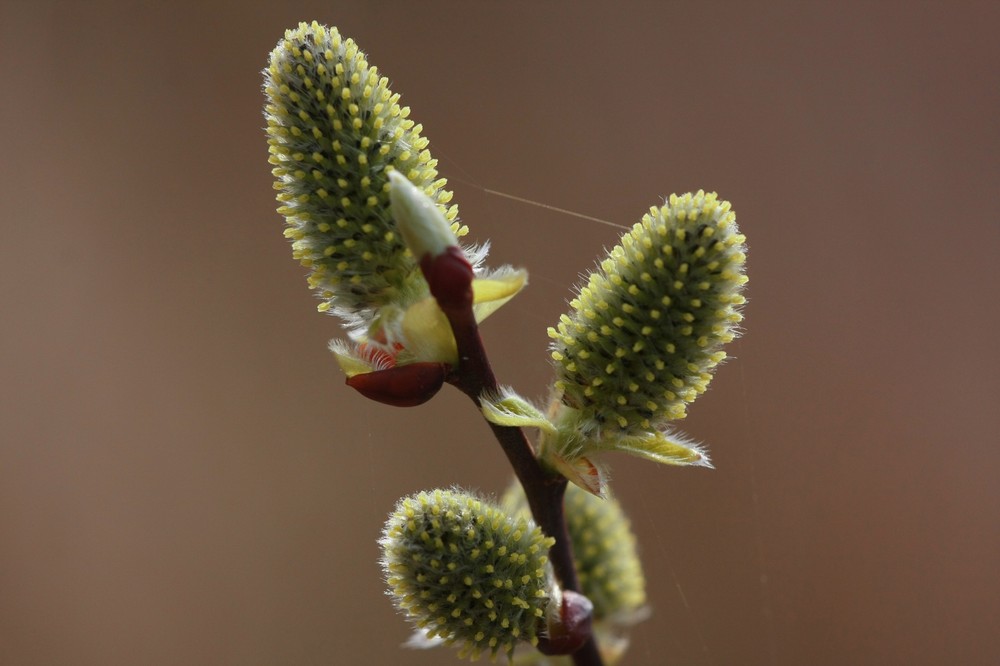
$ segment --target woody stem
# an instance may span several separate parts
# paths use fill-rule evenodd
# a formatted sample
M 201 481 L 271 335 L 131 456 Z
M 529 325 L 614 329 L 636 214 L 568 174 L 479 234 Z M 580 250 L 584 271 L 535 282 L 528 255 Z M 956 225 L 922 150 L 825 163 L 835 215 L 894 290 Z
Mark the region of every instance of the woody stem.
M 581 592 L 565 518 L 563 499 L 568 480 L 560 474 L 547 470 L 540 465 L 522 428 L 490 424 L 489 424 L 522 486 L 535 521 L 544 533 L 556 539 L 549 554 L 553 568 L 564 590 Z M 441 276 L 427 266 L 422 266 L 431 286 L 431 290 L 448 319 L 457 345 L 459 362 L 447 379 L 479 407 L 483 393 L 496 393 L 499 387 L 485 351 L 472 308 L 471 281 L 467 293 L 456 293 L 465 289 L 455 281 L 434 279 Z M 590 635 L 582 647 L 572 653 L 574 666 L 603 666 L 594 636 Z

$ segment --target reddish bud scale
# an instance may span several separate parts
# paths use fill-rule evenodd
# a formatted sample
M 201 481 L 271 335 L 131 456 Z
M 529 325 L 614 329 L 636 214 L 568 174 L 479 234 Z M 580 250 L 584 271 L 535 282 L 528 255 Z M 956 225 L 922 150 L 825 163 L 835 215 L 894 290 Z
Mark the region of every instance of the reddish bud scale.
M 538 650 L 547 655 L 567 655 L 577 651 L 590 639 L 592 632 L 592 623 L 593 605 L 586 596 L 569 590 L 564 590 L 558 621 L 549 623 L 548 630 L 548 635 L 539 641 Z
M 416 406 L 428 401 L 439 391 L 450 368 L 446 363 L 430 362 L 420 362 L 368 373 L 355 375 L 346 380 L 347 384 L 369 399 L 392 406 L 405 407 Z
M 471 308 L 473 301 L 472 283 L 474 276 L 473 269 L 458 246 L 451 246 L 435 257 L 426 254 L 420 261 L 421 269 L 433 295 L 441 309 L 446 313 L 465 310 Z

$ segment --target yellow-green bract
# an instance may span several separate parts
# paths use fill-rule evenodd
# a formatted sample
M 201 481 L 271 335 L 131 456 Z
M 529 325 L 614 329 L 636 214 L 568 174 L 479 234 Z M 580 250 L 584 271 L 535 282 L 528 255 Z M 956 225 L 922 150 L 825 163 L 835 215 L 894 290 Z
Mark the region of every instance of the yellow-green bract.
M 517 642 L 537 643 L 539 632 L 544 628 L 547 609 L 556 593 L 546 553 L 555 540 L 544 536 L 537 526 L 523 517 L 513 518 L 497 507 L 462 491 L 437 489 L 401 499 L 387 522 L 380 542 L 383 552 L 382 563 L 390 590 L 397 606 L 429 637 L 460 646 L 460 655 L 478 658 L 482 653 L 511 655 Z

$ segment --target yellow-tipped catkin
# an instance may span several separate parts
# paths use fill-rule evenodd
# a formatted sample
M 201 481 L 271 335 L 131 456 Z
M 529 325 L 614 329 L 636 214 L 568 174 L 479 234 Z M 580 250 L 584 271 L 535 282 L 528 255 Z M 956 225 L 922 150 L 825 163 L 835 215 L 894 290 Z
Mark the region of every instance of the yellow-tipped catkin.
M 287 220 L 286 236 L 292 241 L 294 257 L 311 270 L 309 284 L 324 299 L 319 308 L 351 319 L 365 317 L 386 304 L 408 301 L 427 287 L 390 214 L 388 172 L 394 168 L 422 190 L 436 203 L 459 237 L 467 232 L 457 224 L 457 207 L 448 205 L 453 194 L 445 189 L 418 125 L 408 118 L 410 108 L 399 106 L 399 95 L 391 93 L 387 79 L 371 66 L 353 39 L 343 38 L 337 30 L 312 22 L 288 31 L 273 51 L 264 74 L 268 141 L 280 212 Z
M 460 647 L 460 654 L 475 659 L 482 654 L 510 656 L 518 642 L 534 644 L 545 625 L 546 612 L 553 598 L 554 581 L 548 562 L 548 550 L 554 542 L 526 517 L 513 517 L 494 505 L 462 491 L 437 489 L 401 499 L 386 524 L 380 542 L 383 553 L 382 563 L 392 598 L 425 635 Z
M 726 357 L 720 347 L 738 335 L 746 253 L 745 238 L 739 231 L 730 204 L 711 193 L 672 195 L 663 207 L 655 207 L 615 245 L 571 303 L 573 312 L 548 331 L 557 372 L 556 388 L 564 404 L 576 411 L 576 427 L 583 436 L 598 432 L 630 434 L 649 431 L 685 415 L 686 405 L 706 390 L 715 366 Z

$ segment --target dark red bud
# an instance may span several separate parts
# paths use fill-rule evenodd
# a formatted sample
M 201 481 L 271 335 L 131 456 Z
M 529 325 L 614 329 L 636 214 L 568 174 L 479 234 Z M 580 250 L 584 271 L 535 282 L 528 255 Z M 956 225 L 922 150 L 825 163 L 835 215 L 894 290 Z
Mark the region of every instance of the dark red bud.
M 539 639 L 538 650 L 547 655 L 566 655 L 571 654 L 583 646 L 591 636 L 592 630 L 592 624 L 593 604 L 586 596 L 572 591 L 563 591 L 563 597 L 558 621 L 550 623 L 548 627 L 548 635 Z
M 473 300 L 472 282 L 474 275 L 473 269 L 458 246 L 450 246 L 435 258 L 425 254 L 420 263 L 421 269 L 433 295 L 443 311 L 463 310 L 471 307 Z
M 440 390 L 448 371 L 448 364 L 436 362 L 419 362 L 354 376 L 347 379 L 346 383 L 367 398 L 392 406 L 407 407 L 420 405 L 432 398 Z

